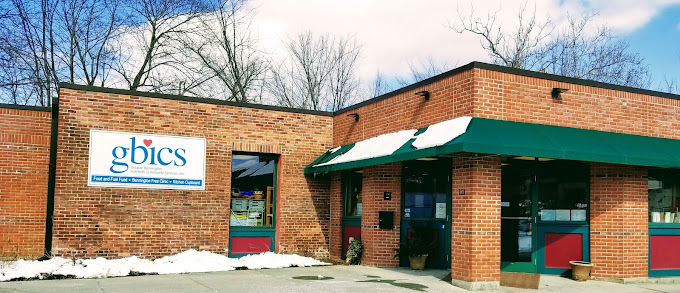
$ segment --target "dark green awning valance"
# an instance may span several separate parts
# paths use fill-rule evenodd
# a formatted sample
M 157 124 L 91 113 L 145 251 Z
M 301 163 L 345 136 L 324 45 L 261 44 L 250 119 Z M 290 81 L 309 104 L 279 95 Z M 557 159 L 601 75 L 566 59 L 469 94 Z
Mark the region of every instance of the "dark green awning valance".
M 443 144 L 425 148 L 416 148 L 412 144 L 421 133 L 425 132 L 427 128 L 415 130 L 412 138 L 407 141 L 397 149 L 389 154 L 349 161 L 335 159 L 351 151 L 355 144 L 329 150 L 305 168 L 305 174 L 319 173 L 357 168 L 462 152 L 538 157 L 631 165 L 670 168 L 680 168 L 680 140 L 669 139 L 547 125 L 488 119 L 473 117 L 462 134 Z

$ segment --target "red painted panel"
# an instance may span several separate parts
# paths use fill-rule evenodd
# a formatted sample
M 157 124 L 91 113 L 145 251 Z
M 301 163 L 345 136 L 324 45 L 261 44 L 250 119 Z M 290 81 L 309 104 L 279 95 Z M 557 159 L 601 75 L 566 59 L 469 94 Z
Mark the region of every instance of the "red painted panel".
M 680 246 L 680 235 L 652 235 L 650 242 L 650 270 L 673 269 L 680 269 L 680 253 L 678 253 L 678 249 Z
M 569 261 L 575 260 L 579 261 L 583 260 L 583 235 L 574 233 L 545 233 L 545 268 L 570 268 Z
M 271 237 L 231 237 L 231 253 L 239 254 L 244 253 L 258 253 L 267 252 L 271 251 Z
M 349 243 L 349 238 L 352 237 L 355 239 L 360 240 L 361 238 L 361 227 L 357 227 L 347 226 L 344 229 L 343 249 L 343 253 L 346 253 L 348 249 Z

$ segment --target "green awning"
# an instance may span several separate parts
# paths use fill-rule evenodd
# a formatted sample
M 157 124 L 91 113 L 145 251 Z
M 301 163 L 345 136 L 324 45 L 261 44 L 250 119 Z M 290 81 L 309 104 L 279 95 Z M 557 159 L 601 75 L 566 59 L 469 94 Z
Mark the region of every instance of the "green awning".
M 334 158 L 342 155 L 354 147 L 354 144 L 329 150 L 305 168 L 305 174 L 319 173 L 357 168 L 462 152 L 538 157 L 643 166 L 671 168 L 680 168 L 680 140 L 668 139 L 564 127 L 479 118 L 473 117 L 463 134 L 442 145 L 422 149 L 418 149 L 411 145 L 415 138 L 411 139 L 389 155 L 334 164 L 329 162 Z M 428 128 L 418 129 L 415 137 Z

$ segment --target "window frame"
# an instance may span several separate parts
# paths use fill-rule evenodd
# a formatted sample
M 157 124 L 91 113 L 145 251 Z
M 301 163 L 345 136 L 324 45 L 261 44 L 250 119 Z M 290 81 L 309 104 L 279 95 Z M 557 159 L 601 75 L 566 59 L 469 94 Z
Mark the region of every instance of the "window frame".
M 231 213 L 232 209 L 231 200 L 234 199 L 231 194 L 231 190 L 233 189 L 233 182 L 232 173 L 231 169 L 229 178 L 230 182 L 229 197 L 230 202 L 228 211 L 229 223 L 229 229 L 232 231 L 275 231 L 276 227 L 277 211 L 276 204 L 277 206 L 277 200 L 279 160 L 280 155 L 271 153 L 250 152 L 240 151 L 233 151 L 231 155 L 231 167 L 233 171 L 233 157 L 236 155 L 244 155 L 264 157 L 274 161 L 273 171 L 272 194 L 272 214 L 271 212 L 272 220 L 271 226 L 233 226 L 231 222 Z M 266 209 L 263 220 L 266 221 Z M 267 208 L 266 197 L 265 198 L 265 209 Z

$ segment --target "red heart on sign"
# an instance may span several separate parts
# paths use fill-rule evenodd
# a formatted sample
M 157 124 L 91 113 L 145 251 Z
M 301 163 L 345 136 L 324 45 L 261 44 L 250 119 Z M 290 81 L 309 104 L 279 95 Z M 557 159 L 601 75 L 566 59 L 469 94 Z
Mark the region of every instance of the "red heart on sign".
M 145 139 L 144 138 L 143 143 L 148 147 L 152 144 L 152 140 Z

